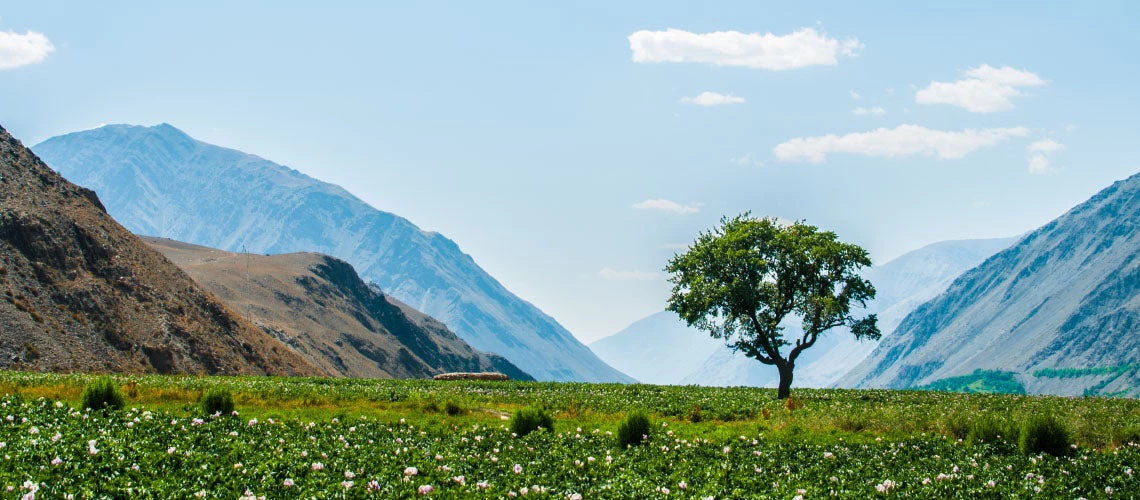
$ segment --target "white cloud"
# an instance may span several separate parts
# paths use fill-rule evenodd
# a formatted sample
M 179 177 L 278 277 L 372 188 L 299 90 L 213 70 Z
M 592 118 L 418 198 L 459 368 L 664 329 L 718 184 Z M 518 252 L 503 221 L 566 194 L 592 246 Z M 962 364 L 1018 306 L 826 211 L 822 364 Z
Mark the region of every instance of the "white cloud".
M 744 155 L 733 159 L 732 158 L 731 162 L 739 166 L 751 166 L 760 167 L 765 166 L 763 162 L 757 159 L 752 158 L 751 155 Z
M 916 93 L 915 100 L 921 104 L 951 104 L 976 113 L 989 113 L 1013 108 L 1011 98 L 1022 95 L 1019 88 L 1045 85 L 1046 82 L 1034 73 L 1009 67 L 996 68 L 984 64 L 964 72 L 967 78 L 951 82 L 941 82 L 933 81 L 926 87 Z
M 861 99 L 861 95 L 854 90 L 853 89 L 849 91 L 849 93 L 852 99 L 857 100 Z
M 1032 143 L 1026 148 L 1029 152 L 1049 154 L 1064 149 L 1064 145 L 1050 139 L 1044 139 Z
M 1036 154 L 1029 159 L 1028 170 L 1031 174 L 1044 175 L 1056 173 L 1057 170 L 1051 166 L 1050 160 L 1043 154 Z
M 1007 66 L 1000 68 L 996 68 L 992 67 L 987 64 L 983 64 L 982 66 L 968 70 L 966 73 L 966 77 L 993 82 L 1014 87 L 1025 86 L 1039 86 L 1044 85 L 1047 83 L 1037 75 L 1031 72 L 1017 69 Z
M 628 36 L 633 61 L 639 63 L 666 62 L 685 62 L 704 63 L 719 66 L 734 66 L 774 70 L 785 70 L 817 65 L 836 65 L 840 56 L 855 56 L 864 45 L 855 38 L 842 41 L 829 37 L 810 28 L 802 28 L 792 33 L 784 35 L 722 31 L 707 33 L 695 33 L 672 28 L 662 31 L 639 30 Z
M 685 205 L 666 199 L 649 199 L 632 205 L 634 209 L 647 210 L 655 210 L 672 212 L 680 214 L 688 214 L 700 212 L 701 203 L 696 203 Z
M 0 31 L 0 70 L 13 69 L 42 62 L 56 48 L 44 34 L 33 31 L 27 31 L 22 35 L 12 31 Z
M 877 106 L 869 108 L 859 106 L 852 110 L 852 113 L 856 115 L 875 115 L 877 116 L 886 114 L 886 109 Z
M 616 270 L 607 267 L 600 270 L 598 274 L 603 279 L 611 281 L 643 281 L 659 279 L 661 276 L 659 273 L 638 271 Z
M 679 102 L 685 104 L 692 104 L 707 107 L 724 105 L 745 103 L 747 99 L 730 94 L 721 94 L 716 92 L 706 91 L 694 97 L 683 97 Z
M 1049 157 L 1052 153 L 1065 149 L 1064 145 L 1050 139 L 1043 139 L 1034 142 L 1026 148 L 1028 153 L 1031 153 L 1028 163 L 1028 170 L 1031 174 L 1042 175 L 1047 175 L 1057 173 L 1058 169 L 1052 167 Z
M 960 131 L 946 131 L 934 130 L 915 125 L 904 124 L 892 129 L 880 128 L 871 131 L 840 136 L 832 134 L 824 136 L 795 138 L 777 145 L 774 149 L 775 155 L 781 160 L 787 161 L 802 160 L 813 162 L 823 162 L 830 153 L 847 153 L 878 157 L 897 157 L 917 155 L 935 155 L 941 159 L 958 159 L 978 149 L 994 145 L 1010 137 L 1021 137 L 1028 134 L 1028 129 L 1023 127 L 980 129 L 968 129 Z

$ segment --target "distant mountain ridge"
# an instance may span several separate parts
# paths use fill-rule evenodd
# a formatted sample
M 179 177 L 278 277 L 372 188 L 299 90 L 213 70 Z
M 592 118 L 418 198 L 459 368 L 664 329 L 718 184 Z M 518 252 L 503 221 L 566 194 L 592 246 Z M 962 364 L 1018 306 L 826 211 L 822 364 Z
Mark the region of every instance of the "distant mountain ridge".
M 274 254 L 307 251 L 324 253 L 349 261 L 365 279 L 376 282 L 386 293 L 439 320 L 478 350 L 500 354 L 539 380 L 622 382 L 633 380 L 602 362 L 558 323 L 531 304 L 515 296 L 482 269 L 452 241 L 436 233 L 424 232 L 405 219 L 373 208 L 338 186 L 318 181 L 296 171 L 255 156 L 197 141 L 168 124 L 151 127 L 113 125 L 52 138 L 34 147 L 49 164 L 77 182 L 98 192 L 112 215 L 135 233 L 164 237 L 232 251 L 246 247 L 250 252 Z
M 265 375 L 318 375 L 322 372 L 285 346 L 239 316 L 109 216 L 95 193 L 65 180 L 0 127 L 0 368 L 62 371 L 188 374 Z
M 439 322 L 375 290 L 362 281 L 350 264 L 330 256 L 313 253 L 298 253 L 269 256 L 233 253 L 160 238 L 142 237 L 144 241 L 164 255 L 221 300 L 329 375 L 359 378 L 428 378 L 444 372 L 501 372 L 516 380 L 534 379 L 500 356 L 478 353 Z
M 716 386 L 774 386 L 778 378 L 774 368 L 730 350 L 704 332 L 689 328 L 672 312 L 662 311 L 637 322 L 618 333 L 589 344 L 603 360 L 646 383 L 711 385 Z M 861 314 L 878 313 L 880 330 L 887 337 L 909 311 L 940 293 L 961 273 L 1014 242 L 1014 238 L 943 241 L 909 252 L 886 263 L 866 270 L 864 274 L 877 288 L 877 296 Z M 826 333 L 813 348 L 806 351 L 797 364 L 795 387 L 825 387 L 833 385 L 873 350 L 877 344 L 869 341 L 859 342 L 843 329 Z
M 1081 394 L 1093 387 L 1095 393 L 1140 394 L 1140 173 L 1110 186 L 961 276 L 940 296 L 917 307 L 867 359 L 845 377 L 846 382 L 861 387 L 913 387 L 980 370 L 1010 370 L 1020 374 L 1029 393 Z M 1071 372 L 1073 377 L 1050 375 Z

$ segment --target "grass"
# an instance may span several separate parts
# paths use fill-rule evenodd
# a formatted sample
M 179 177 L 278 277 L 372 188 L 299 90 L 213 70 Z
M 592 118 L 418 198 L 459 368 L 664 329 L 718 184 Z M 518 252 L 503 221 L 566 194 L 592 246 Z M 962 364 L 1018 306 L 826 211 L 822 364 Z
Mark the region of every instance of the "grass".
M 1140 495 L 1140 484 L 1126 470 L 1140 462 L 1140 445 L 1128 445 L 1140 428 L 1140 404 L 1137 400 L 874 390 L 794 390 L 796 406 L 777 400 L 771 389 L 525 382 L 452 382 L 252 377 L 112 376 L 127 395 L 126 410 L 85 416 L 78 408 L 83 391 L 95 376 L 0 372 L 1 417 L 0 434 L 0 489 L 30 481 L 44 485 L 43 496 L 123 496 L 128 489 L 142 496 L 186 497 L 204 489 L 210 497 L 240 496 L 249 488 L 271 497 L 316 496 L 411 498 L 427 483 L 445 497 L 502 496 L 539 484 L 561 499 L 573 493 L 602 498 L 658 497 L 685 482 L 684 496 L 741 497 L 763 493 L 778 497 L 835 495 L 854 499 L 876 495 L 875 486 L 890 478 L 897 491 L 924 497 L 1032 495 L 1039 486 L 1042 495 L 1095 496 L 1108 486 L 1124 497 Z M 1019 452 L 1019 435 L 1046 438 L 1059 435 L 1046 422 L 1022 431 L 1033 415 L 1051 415 L 1078 449 L 1066 457 Z M 644 410 L 652 431 L 644 446 L 620 447 L 618 433 L 632 402 Z M 554 431 L 511 437 L 512 415 L 531 407 L 542 408 L 552 417 Z M 219 391 L 230 393 L 240 418 L 204 418 L 199 403 L 205 393 Z M 1039 485 L 1024 480 L 1028 473 L 1059 479 Z M 404 482 L 405 467 L 416 467 L 419 474 Z M 86 443 L 92 439 L 101 452 L 90 456 Z M 286 478 L 298 485 L 282 490 Z M 327 471 L 312 470 L 318 461 Z M 59 469 L 48 463 L 60 457 Z M 112 477 L 103 483 L 89 478 Z M 47 439 L 57 432 L 59 443 Z

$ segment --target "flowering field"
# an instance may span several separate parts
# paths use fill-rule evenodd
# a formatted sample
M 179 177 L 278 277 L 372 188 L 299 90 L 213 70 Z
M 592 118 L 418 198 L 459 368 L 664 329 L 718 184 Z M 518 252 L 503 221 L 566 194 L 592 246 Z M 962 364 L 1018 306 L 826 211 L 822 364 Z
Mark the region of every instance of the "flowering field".
M 1130 443 L 1140 421 L 1140 402 L 1133 400 L 1083 399 L 879 391 L 795 391 L 798 407 L 773 400 L 772 390 L 570 384 L 179 377 L 119 377 L 129 402 L 124 410 L 106 413 L 79 409 L 79 396 L 89 376 L 0 372 L 0 496 L 218 498 L 366 497 L 385 498 L 437 497 L 642 498 L 840 497 L 899 496 L 936 497 L 1140 497 L 1140 446 Z M 1009 430 L 1026 416 L 1048 412 L 1059 417 L 1071 430 L 1075 447 L 1062 457 L 1019 452 L 1015 438 L 960 439 L 961 427 L 978 418 Z M 653 426 L 642 446 L 620 449 L 613 434 L 632 403 L 648 411 Z M 509 430 L 513 409 L 529 405 L 545 406 L 554 417 L 554 428 L 516 437 Z M 234 393 L 238 415 L 206 416 L 196 406 L 197 397 L 209 387 L 223 387 Z

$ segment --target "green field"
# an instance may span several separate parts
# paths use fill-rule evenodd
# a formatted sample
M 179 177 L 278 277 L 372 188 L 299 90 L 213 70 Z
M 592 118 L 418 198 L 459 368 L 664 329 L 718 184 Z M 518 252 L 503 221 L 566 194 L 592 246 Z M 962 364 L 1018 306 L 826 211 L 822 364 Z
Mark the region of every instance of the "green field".
M 616 498 L 869 497 L 873 496 L 954 497 L 1139 497 L 1140 439 L 1140 402 L 1131 399 L 1073 398 L 872 390 L 794 390 L 795 405 L 774 400 L 774 389 L 666 387 L 641 385 L 138 376 L 116 378 L 128 400 L 125 410 L 105 413 L 78 409 L 83 388 L 92 380 L 90 376 L 0 372 L 0 497 L 19 497 L 34 489 L 39 498 L 139 497 L 146 498 L 332 497 L 337 498 L 485 497 Z M 1075 446 L 1062 456 L 1019 451 L 1017 435 L 1024 421 L 1049 414 L 1065 425 Z M 649 413 L 652 431 L 644 445 L 621 449 L 616 442 L 617 426 L 633 408 Z M 542 406 L 554 417 L 554 429 L 514 438 L 509 429 L 515 409 Z M 221 387 L 233 392 L 239 416 L 205 416 L 196 403 L 205 389 Z

